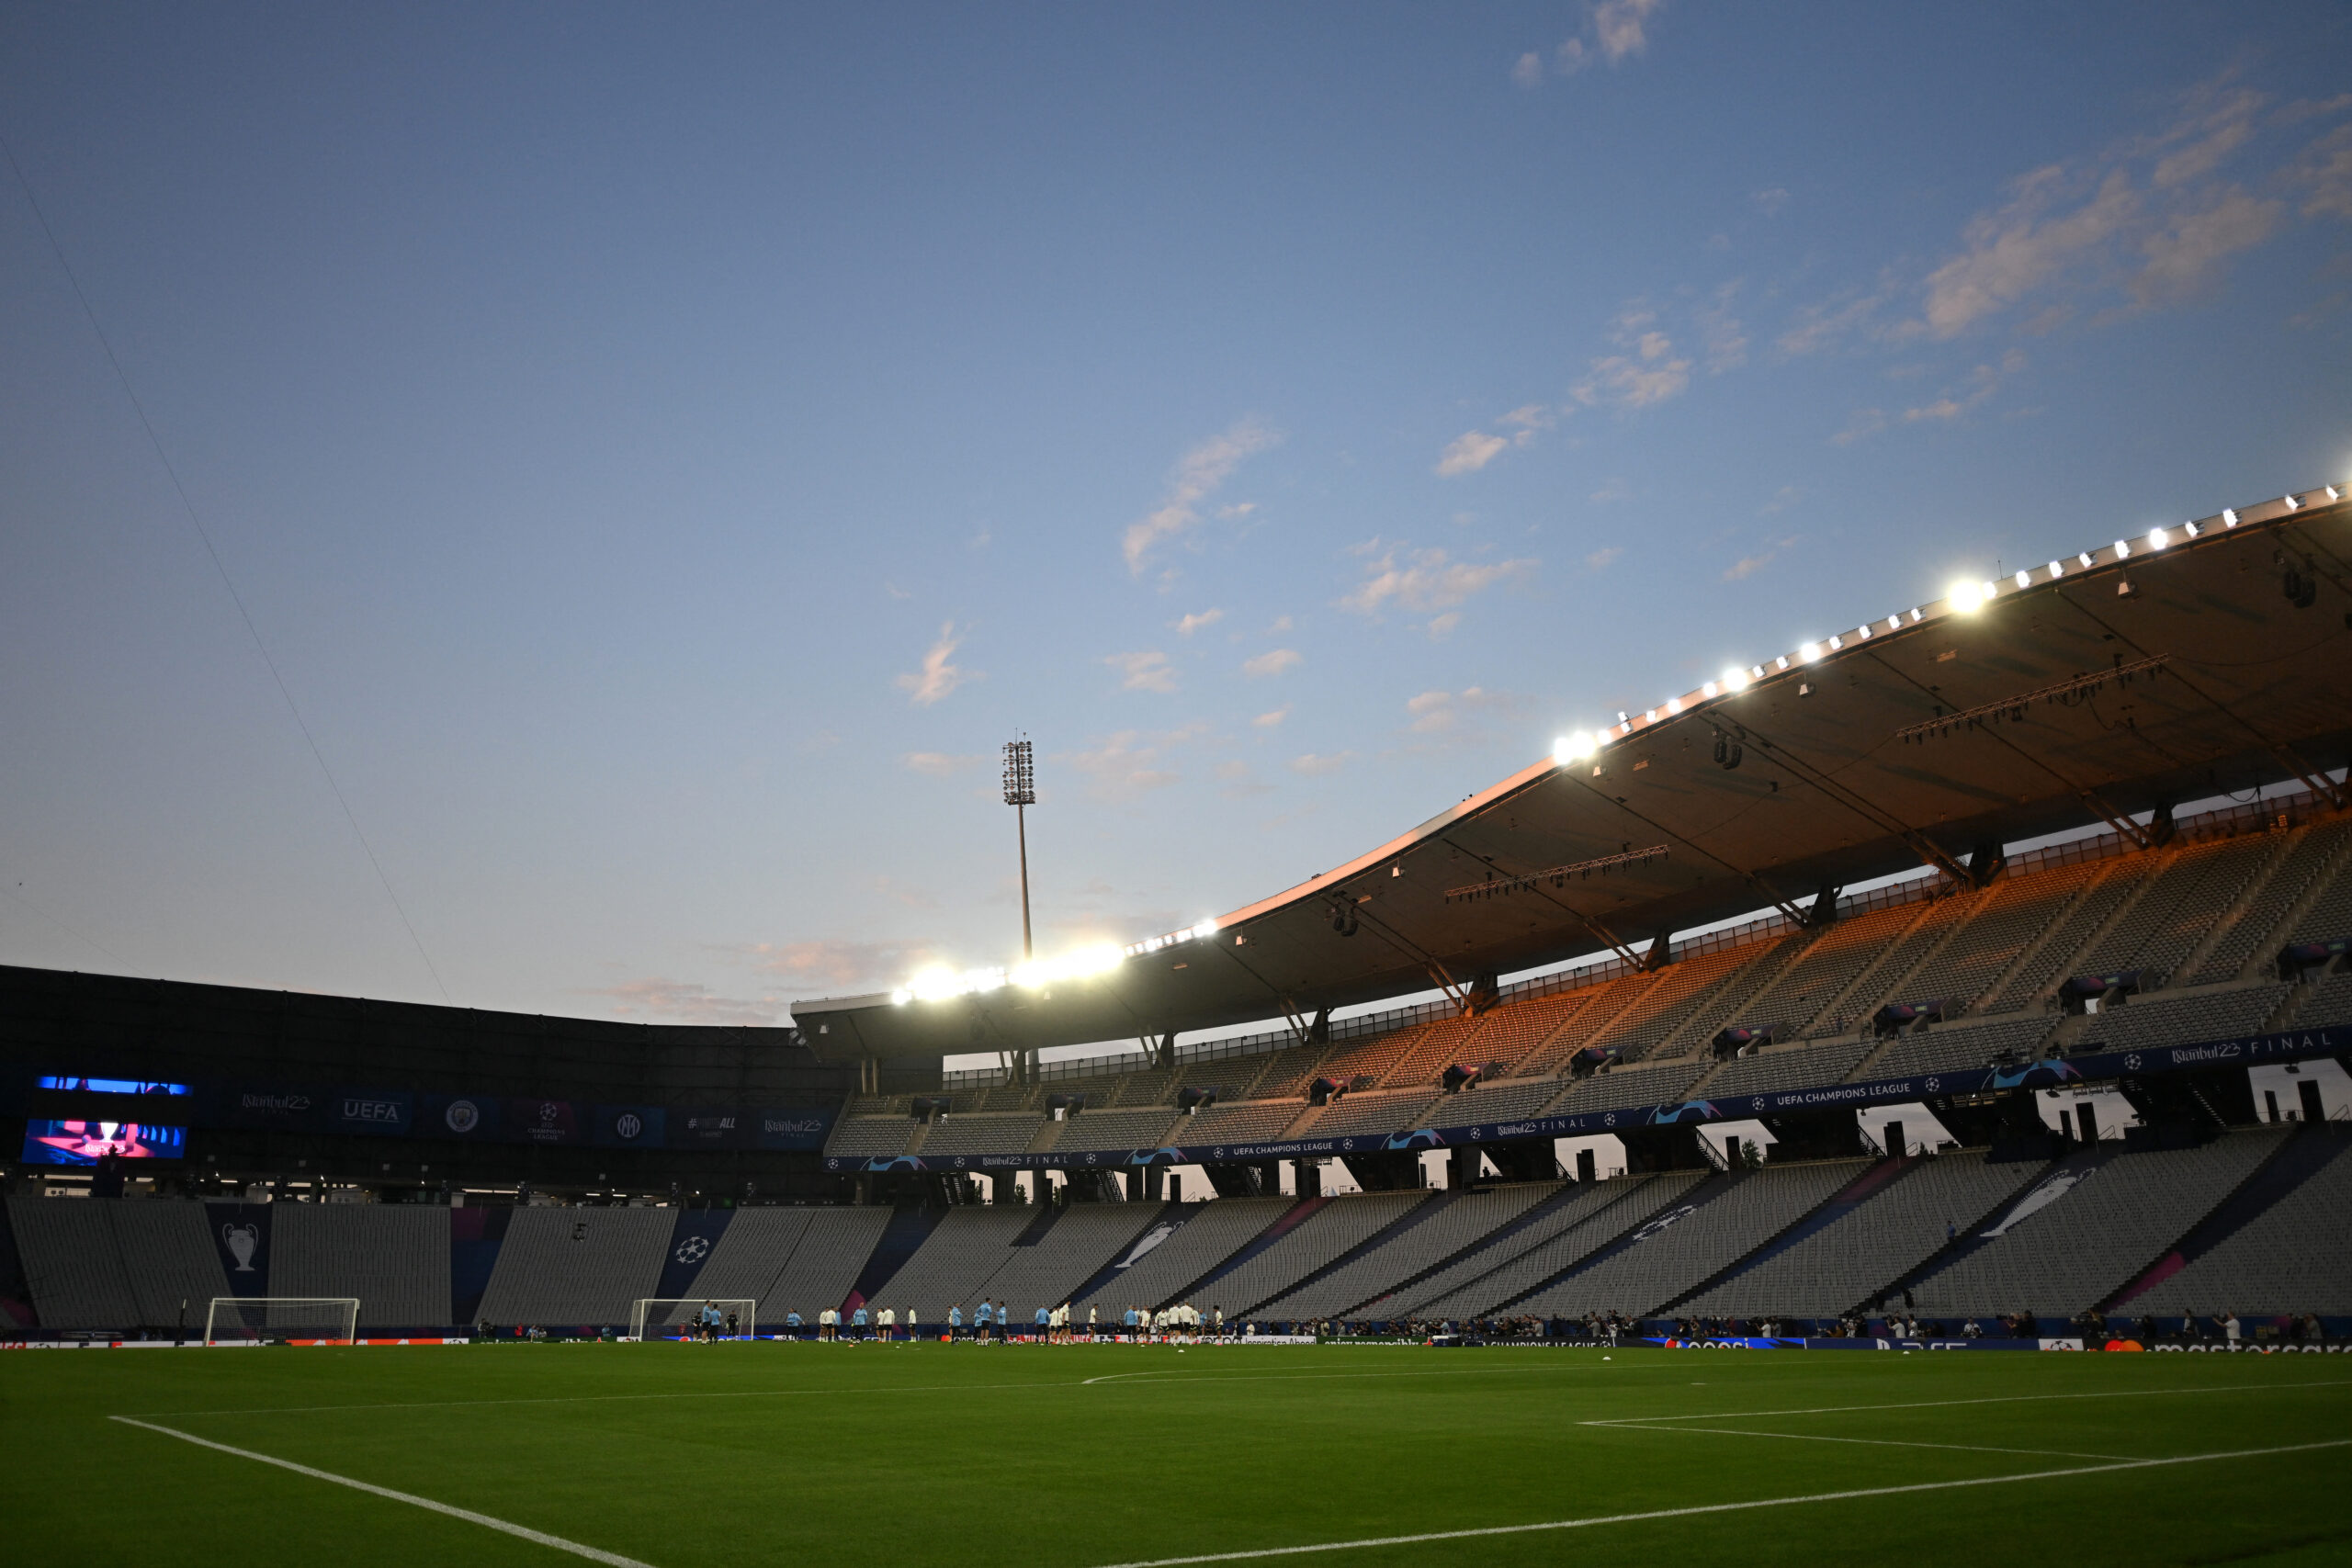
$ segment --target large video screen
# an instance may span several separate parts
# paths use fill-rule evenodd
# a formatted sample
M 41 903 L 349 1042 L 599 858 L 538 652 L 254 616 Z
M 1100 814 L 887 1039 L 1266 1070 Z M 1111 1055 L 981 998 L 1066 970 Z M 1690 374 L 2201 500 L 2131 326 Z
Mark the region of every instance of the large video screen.
M 62 1166 L 94 1166 L 105 1155 L 131 1159 L 178 1159 L 185 1156 L 186 1128 L 141 1122 L 35 1119 L 28 1121 L 21 1159 L 27 1164 Z
M 42 1089 L 119 1094 L 186 1096 L 191 1092 L 187 1084 L 141 1080 L 67 1077 L 45 1075 L 37 1078 L 36 1087 Z

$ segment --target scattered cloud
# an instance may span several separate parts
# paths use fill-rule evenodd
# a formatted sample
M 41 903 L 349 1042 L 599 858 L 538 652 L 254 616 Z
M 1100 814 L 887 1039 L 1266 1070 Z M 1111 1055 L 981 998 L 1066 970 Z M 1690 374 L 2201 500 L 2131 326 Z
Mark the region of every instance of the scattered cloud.
M 1288 765 L 1294 771 L 1305 776 L 1314 777 L 1327 775 L 1339 770 L 1353 760 L 1355 753 L 1351 750 L 1329 755 L 1307 753 L 1293 759 Z
M 1670 336 L 1656 328 L 1656 313 L 1638 302 L 1623 309 L 1611 323 L 1610 338 L 1627 352 L 1592 359 L 1587 375 L 1570 391 L 1576 403 L 1585 406 L 1611 405 L 1624 408 L 1640 408 L 1661 402 L 1687 389 L 1692 360 L 1686 356 L 1678 357 Z
M 1757 191 L 1751 197 L 1752 203 L 1768 217 L 1776 217 L 1786 209 L 1791 199 L 1791 195 L 1785 188 L 1774 187 Z
M 2352 125 L 2345 125 L 2311 142 L 2285 174 L 2288 185 L 2303 192 L 2301 211 L 2306 217 L 2328 216 L 2352 220 Z
M 925 910 L 934 909 L 939 906 L 935 895 L 926 889 L 909 886 L 887 875 L 875 877 L 873 885 L 876 891 L 893 901 L 910 908 Z
M 1285 634 L 1295 629 L 1294 618 L 1288 615 L 1283 615 L 1277 617 L 1267 628 L 1267 635 L 1272 636 Z
M 1220 487 L 1244 459 L 1278 443 L 1279 435 L 1254 421 L 1244 420 L 1193 449 L 1177 465 L 1159 506 L 1146 517 L 1127 526 L 1123 538 L 1123 553 L 1131 574 L 1140 576 L 1150 553 L 1162 543 L 1185 536 L 1200 525 L 1199 506 Z
M 802 942 L 754 944 L 736 951 L 750 958 L 756 973 L 776 976 L 796 986 L 841 989 L 865 984 L 894 983 L 934 956 L 931 945 L 914 941 L 851 942 L 837 939 Z
M 1176 671 L 1170 665 L 1167 654 L 1158 651 L 1139 651 L 1111 655 L 1102 661 L 1122 672 L 1121 690 L 1171 694 L 1177 689 Z
M 1272 650 L 1246 660 L 1242 667 L 1244 676 L 1254 679 L 1282 674 L 1303 662 L 1303 655 L 1295 649 L 1285 648 Z
M 1609 546 L 1591 552 L 1584 558 L 1584 565 L 1589 571 L 1597 572 L 1604 570 L 1623 557 L 1624 552 L 1622 546 Z
M 1770 541 L 1763 548 L 1736 561 L 1723 572 L 1722 580 L 1725 581 L 1740 581 L 1752 575 L 1772 561 L 1781 553 L 1794 547 L 1798 542 L 1796 536 Z
M 901 759 L 902 764 L 910 771 L 931 777 L 945 778 L 983 764 L 989 760 L 982 754 L 950 754 L 933 751 L 907 752 Z
M 613 1013 L 623 1018 L 672 1021 L 693 1024 L 735 1026 L 775 1026 L 781 1021 L 786 1004 L 776 998 L 744 999 L 720 996 L 703 984 L 650 976 L 588 990 L 586 994 L 611 998 Z
M 1711 374 L 1721 374 L 1746 365 L 1748 342 L 1743 324 L 1732 311 L 1733 303 L 1742 285 L 1736 278 L 1717 288 L 1705 304 L 1693 312 L 1693 318 L 1700 330 L 1705 349 L 1707 368 Z
M 1759 510 L 1759 514 L 1770 514 L 1783 511 L 1795 504 L 1801 498 L 1802 492 L 1797 487 L 1785 486 L 1775 491 L 1773 495 Z
M 1398 547 L 1385 547 L 1376 538 L 1354 553 L 1381 552 L 1366 563 L 1366 579 L 1340 602 L 1346 609 L 1374 615 L 1393 605 L 1425 615 L 1452 609 L 1495 584 L 1526 575 L 1537 564 L 1531 558 L 1482 563 L 1453 561 L 1442 548 L 1426 549 L 1406 555 L 1401 562 Z
M 1189 728 L 1154 737 L 1134 729 L 1118 731 L 1095 747 L 1058 755 L 1056 760 L 1066 762 L 1087 778 L 1090 794 L 1101 800 L 1121 802 L 1179 782 L 1181 775 L 1167 764 L 1169 750 L 1198 737 L 1198 728 Z
M 1427 635 L 1433 640 L 1442 640 L 1451 635 L 1463 619 L 1459 611 L 1450 611 L 1431 617 L 1426 625 Z
M 890 581 L 885 581 L 882 586 L 887 596 L 895 601 L 905 601 L 913 598 L 911 592 L 901 589 Z
M 1558 76 L 1571 76 L 1595 62 L 1604 62 L 1612 67 L 1645 51 L 1648 39 L 1645 25 L 1663 6 L 1663 0 L 1602 0 L 1589 9 L 1588 26 L 1561 43 L 1555 51 L 1552 68 Z M 1544 77 L 1544 62 L 1537 53 L 1531 51 L 1520 55 L 1511 67 L 1511 82 L 1523 89 L 1537 86 Z
M 1434 471 L 1442 477 L 1453 477 L 1481 469 L 1495 457 L 1507 449 L 1509 443 L 1505 438 L 1473 430 L 1464 434 L 1447 446 Z
M 1253 727 L 1264 730 L 1272 730 L 1281 726 L 1293 710 L 1293 705 L 1286 705 L 1280 708 L 1258 715 L 1250 721 Z
M 910 693 L 910 701 L 917 705 L 931 706 L 955 691 L 967 677 L 967 672 L 950 661 L 962 642 L 952 621 L 943 625 L 938 638 L 925 654 L 920 671 L 899 675 L 895 682 L 897 688 Z
M 1629 483 L 1621 477 L 1610 479 L 1589 495 L 1589 500 L 1595 504 L 1611 503 L 1631 499 L 1632 491 Z
M 1525 713 L 1525 700 L 1514 694 L 1471 686 L 1457 693 L 1442 690 L 1426 691 L 1408 700 L 1408 734 L 1419 738 L 1416 749 L 1464 747 L 1485 743 L 1494 738 L 1485 722 L 1487 717 L 1515 718 Z
M 1883 410 L 1873 407 L 1856 410 L 1844 428 L 1828 439 L 1832 445 L 1846 446 L 1884 429 L 1887 422 Z
M 1216 624 L 1224 618 L 1225 612 L 1219 608 L 1213 608 L 1204 612 L 1187 614 L 1173 625 L 1180 637 L 1188 637 L 1195 631 Z

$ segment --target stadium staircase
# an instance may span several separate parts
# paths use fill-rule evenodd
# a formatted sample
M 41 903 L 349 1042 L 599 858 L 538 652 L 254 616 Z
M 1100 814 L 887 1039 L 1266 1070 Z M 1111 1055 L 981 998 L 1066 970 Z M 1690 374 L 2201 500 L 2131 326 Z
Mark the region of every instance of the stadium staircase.
M 1408 1294 L 1415 1287 L 1488 1250 L 1505 1247 L 1513 1238 L 1543 1225 L 1560 1211 L 1590 1193 L 1590 1189 L 1569 1181 L 1529 1209 L 1442 1258 L 1380 1290 L 1377 1294 L 1349 1304 L 1339 1315 L 1352 1316 Z M 1474 1276 L 1464 1283 L 1476 1282 Z M 1503 1258 L 1494 1259 L 1498 1267 Z
M 1175 1292 L 1149 1303 L 1154 1309 L 1186 1301 L 1269 1250 L 1336 1200 L 1327 1195 L 1299 1198 L 1276 1221 L 1256 1235 L 1250 1241 Z

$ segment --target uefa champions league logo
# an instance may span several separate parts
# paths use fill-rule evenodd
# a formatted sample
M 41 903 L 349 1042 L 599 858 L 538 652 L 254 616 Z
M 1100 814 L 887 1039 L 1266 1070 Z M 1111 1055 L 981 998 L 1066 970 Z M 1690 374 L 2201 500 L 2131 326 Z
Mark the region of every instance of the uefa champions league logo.
M 260 1240 L 258 1224 L 248 1224 L 241 1226 L 231 1224 L 222 1227 L 223 1242 L 236 1264 L 235 1272 L 254 1272 L 251 1261 L 258 1249 Z
M 701 1261 L 710 1250 L 710 1243 L 707 1237 L 697 1235 L 685 1238 L 674 1251 L 673 1259 L 680 1264 L 691 1264 Z

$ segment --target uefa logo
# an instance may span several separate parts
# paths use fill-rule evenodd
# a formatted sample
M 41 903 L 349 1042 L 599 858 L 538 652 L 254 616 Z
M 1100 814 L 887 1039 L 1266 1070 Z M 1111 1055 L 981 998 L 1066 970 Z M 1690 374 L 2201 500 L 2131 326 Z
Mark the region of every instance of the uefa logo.
M 634 1112 L 624 1112 L 616 1119 L 615 1131 L 617 1136 L 624 1140 L 634 1140 L 643 1133 L 643 1123 L 640 1117 Z
M 444 1118 L 446 1125 L 454 1133 L 461 1134 L 469 1133 L 477 1127 L 481 1119 L 480 1110 L 471 1100 L 458 1100 L 449 1103 L 446 1109 Z

